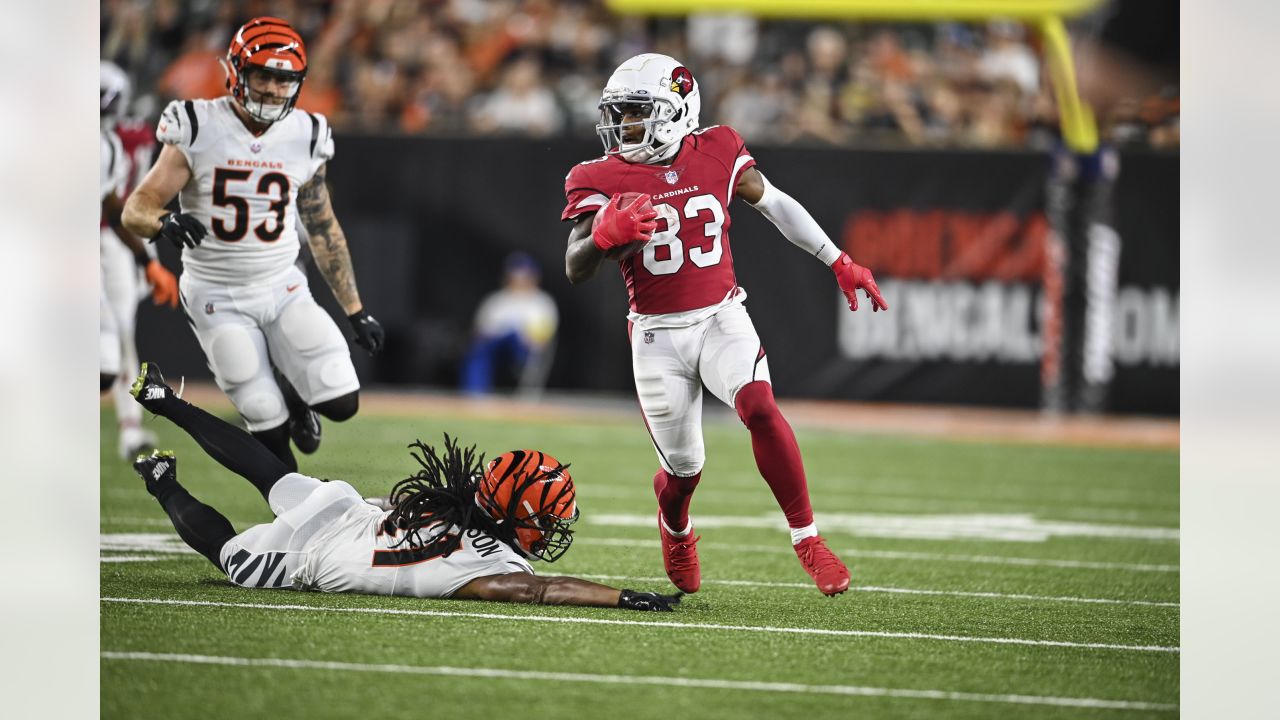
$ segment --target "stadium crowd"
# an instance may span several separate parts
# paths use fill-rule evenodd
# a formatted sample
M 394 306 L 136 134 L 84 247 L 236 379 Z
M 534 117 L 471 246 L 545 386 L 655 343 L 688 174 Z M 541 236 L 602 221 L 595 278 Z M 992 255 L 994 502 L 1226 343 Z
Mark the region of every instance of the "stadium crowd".
M 310 68 L 299 106 L 328 115 L 338 130 L 446 135 L 501 134 L 589 137 L 597 120 L 596 101 L 609 72 L 621 59 L 650 50 L 684 59 L 702 83 L 704 124 L 729 123 L 757 143 L 860 144 L 987 148 L 1046 147 L 1056 135 L 1056 108 L 1032 35 L 1017 23 L 843 24 L 762 21 L 745 15 L 695 15 L 677 20 L 615 16 L 596 0 L 103 0 L 101 18 L 101 55 L 125 68 L 142 95 L 133 114 L 148 115 L 170 98 L 217 97 L 225 92 L 218 61 L 233 30 L 249 17 L 268 14 L 288 18 L 308 41 Z M 1102 120 L 1104 134 L 1119 143 L 1175 148 L 1178 143 L 1178 103 L 1176 87 L 1163 95 L 1125 104 Z

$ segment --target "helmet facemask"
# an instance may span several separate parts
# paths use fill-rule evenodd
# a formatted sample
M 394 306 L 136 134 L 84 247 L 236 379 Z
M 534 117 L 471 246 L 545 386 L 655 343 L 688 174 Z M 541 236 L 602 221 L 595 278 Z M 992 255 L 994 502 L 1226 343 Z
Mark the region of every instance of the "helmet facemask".
M 596 127 L 597 134 L 602 142 L 606 155 L 618 155 L 628 162 L 639 163 L 660 162 L 673 156 L 685 134 L 682 130 L 685 108 L 676 106 L 670 99 L 652 96 L 647 93 L 613 92 L 607 91 L 599 104 L 600 120 Z M 647 117 L 639 121 L 623 122 L 624 109 L 637 106 L 648 108 Z M 629 143 L 624 141 L 627 129 L 640 125 L 644 128 L 644 137 L 637 142 Z
M 253 64 L 248 64 L 237 73 L 237 84 L 233 93 L 247 114 L 255 120 L 264 124 L 271 124 L 284 118 L 291 112 L 297 101 L 306 70 L 297 71 L 275 68 Z M 272 84 L 273 93 L 269 96 L 267 92 L 257 90 L 253 86 L 267 79 L 274 80 Z M 266 102 L 269 98 L 279 102 Z

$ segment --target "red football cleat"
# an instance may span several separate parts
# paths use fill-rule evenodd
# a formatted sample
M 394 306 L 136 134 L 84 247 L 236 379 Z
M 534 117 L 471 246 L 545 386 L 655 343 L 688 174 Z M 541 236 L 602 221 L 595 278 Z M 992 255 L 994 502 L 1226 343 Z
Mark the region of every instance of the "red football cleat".
M 850 583 L 850 574 L 847 568 L 831 550 L 826 547 L 825 539 L 820 536 L 808 538 L 793 546 L 802 565 L 815 582 L 819 590 L 829 597 L 846 591 Z
M 686 593 L 696 593 L 700 587 L 700 565 L 695 545 L 701 538 L 693 536 L 692 527 L 689 534 L 682 538 L 672 537 L 665 528 L 659 510 L 658 519 L 665 571 L 672 583 L 680 590 Z

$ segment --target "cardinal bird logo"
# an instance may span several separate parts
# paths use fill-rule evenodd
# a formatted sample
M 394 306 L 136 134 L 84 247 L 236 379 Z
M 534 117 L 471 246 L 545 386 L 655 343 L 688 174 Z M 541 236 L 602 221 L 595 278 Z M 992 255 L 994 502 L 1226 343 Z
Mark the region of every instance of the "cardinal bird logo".
M 683 98 L 688 96 L 693 91 L 694 85 L 694 81 L 690 72 L 684 66 L 680 66 L 673 70 L 671 77 L 670 90 L 678 94 Z

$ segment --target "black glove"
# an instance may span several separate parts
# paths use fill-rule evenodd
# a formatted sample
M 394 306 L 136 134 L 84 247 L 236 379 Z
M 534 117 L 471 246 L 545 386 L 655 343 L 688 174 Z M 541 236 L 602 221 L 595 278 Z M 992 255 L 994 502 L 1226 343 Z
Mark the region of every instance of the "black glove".
M 627 589 L 622 589 L 618 604 L 619 608 L 646 611 L 671 612 L 679 604 L 684 593 L 678 592 L 674 595 L 666 595 L 649 592 L 639 592 Z
M 380 323 L 364 309 L 348 316 L 355 333 L 355 342 L 364 348 L 372 355 L 380 351 L 385 341 L 385 332 Z
M 170 212 L 160 217 L 162 225 L 160 231 L 149 240 L 155 242 L 162 237 L 169 240 L 180 251 L 184 246 L 193 248 L 199 245 L 208 232 L 199 221 L 190 215 Z

